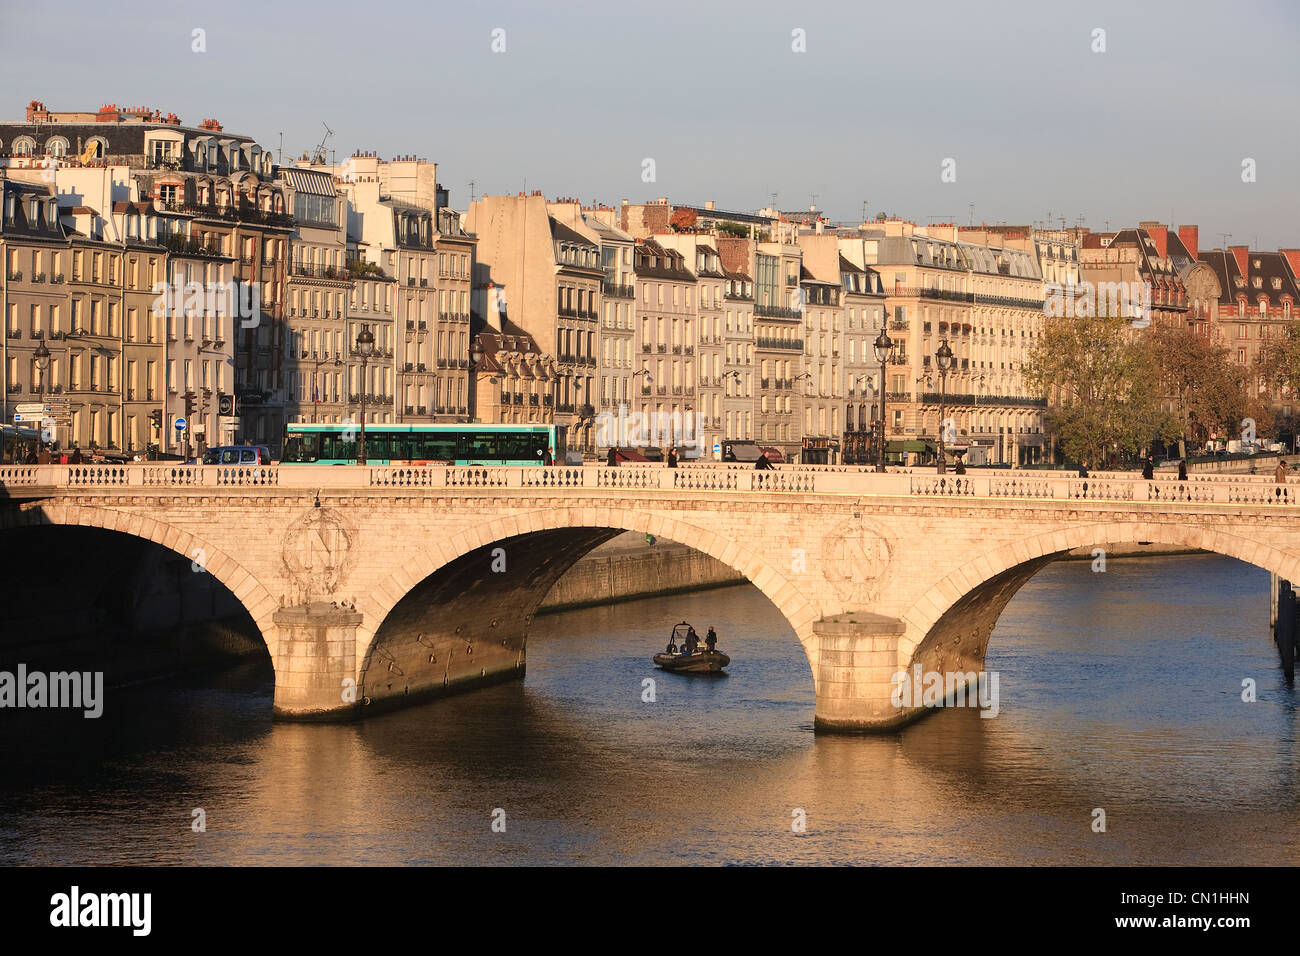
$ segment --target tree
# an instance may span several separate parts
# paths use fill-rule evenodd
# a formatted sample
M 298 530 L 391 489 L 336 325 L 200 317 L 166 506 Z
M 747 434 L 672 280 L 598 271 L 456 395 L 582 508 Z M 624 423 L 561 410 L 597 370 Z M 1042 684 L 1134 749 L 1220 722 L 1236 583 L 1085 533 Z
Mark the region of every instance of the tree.
M 698 214 L 693 210 L 686 207 L 677 207 L 670 218 L 670 226 L 677 232 L 683 232 L 694 228 L 698 220 Z
M 1241 421 L 1250 411 L 1246 374 L 1242 368 L 1232 363 L 1228 351 L 1184 325 L 1157 323 L 1140 340 L 1145 349 L 1148 366 L 1157 370 L 1166 396 L 1174 401 L 1173 413 L 1178 425 L 1179 456 L 1186 457 L 1186 444 L 1189 437 L 1204 439 L 1212 433 L 1235 431 Z
M 1281 389 L 1293 395 L 1300 394 L 1300 320 L 1293 320 L 1282 328 L 1281 334 L 1269 338 L 1261 347 L 1257 356 L 1257 372 L 1265 381 L 1279 385 Z
M 1162 407 L 1160 376 L 1151 374 L 1148 349 L 1134 334 L 1123 317 L 1049 316 L 1023 376 L 1028 387 L 1051 403 L 1047 424 L 1059 434 L 1064 451 L 1072 460 L 1101 459 L 1110 445 L 1136 453 L 1156 439 L 1171 440 L 1181 432 L 1177 418 Z

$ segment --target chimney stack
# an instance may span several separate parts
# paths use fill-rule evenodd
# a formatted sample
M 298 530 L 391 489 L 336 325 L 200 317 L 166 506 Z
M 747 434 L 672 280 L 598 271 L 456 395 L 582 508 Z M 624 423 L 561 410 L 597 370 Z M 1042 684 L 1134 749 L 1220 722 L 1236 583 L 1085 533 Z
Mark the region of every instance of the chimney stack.
M 1197 225 L 1183 225 L 1178 228 L 1178 236 L 1190 254 L 1194 261 L 1198 260 L 1199 256 L 1198 240 L 1199 230 Z
M 1139 223 L 1139 228 L 1147 232 L 1155 243 L 1158 257 L 1163 259 L 1167 257 L 1168 235 L 1168 227 L 1162 223 L 1151 221 Z

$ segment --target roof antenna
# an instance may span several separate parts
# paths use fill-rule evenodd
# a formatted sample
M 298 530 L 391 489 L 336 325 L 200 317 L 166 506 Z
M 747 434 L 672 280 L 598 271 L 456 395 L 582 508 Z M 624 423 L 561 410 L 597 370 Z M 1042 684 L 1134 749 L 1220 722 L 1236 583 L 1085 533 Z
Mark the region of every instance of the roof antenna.
M 319 145 L 317 146 L 312 158 L 312 165 L 324 165 L 326 161 L 326 157 L 325 142 L 335 133 L 323 121 L 322 124 L 325 129 L 325 133 Z

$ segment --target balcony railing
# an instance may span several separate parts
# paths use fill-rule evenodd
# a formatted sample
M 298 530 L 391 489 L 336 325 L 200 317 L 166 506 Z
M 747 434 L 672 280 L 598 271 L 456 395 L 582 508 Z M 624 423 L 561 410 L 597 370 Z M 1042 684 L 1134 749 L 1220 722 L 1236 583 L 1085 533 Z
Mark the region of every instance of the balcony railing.
M 910 286 L 896 285 L 891 295 L 898 297 L 914 297 L 949 301 L 970 303 L 974 301 L 974 297 L 972 293 L 967 292 Z
M 1024 396 L 976 395 L 969 393 L 947 393 L 942 400 L 948 405 L 1020 406 L 1036 408 L 1047 408 L 1047 400 L 1043 398 Z M 919 397 L 922 402 L 928 404 L 940 404 L 940 392 L 926 392 Z
M 976 305 L 990 305 L 1011 308 L 1019 308 L 1042 312 L 1044 305 L 1044 301 L 1040 299 L 1024 299 L 1015 297 L 993 296 L 975 292 L 974 301 Z
M 802 318 L 802 312 L 785 307 L 756 304 L 754 308 L 754 314 L 759 317 L 791 319 L 798 319 Z
M 786 339 L 761 336 L 756 338 L 756 344 L 758 348 L 767 349 L 780 349 L 801 351 L 804 346 L 804 340 L 800 338 Z
M 635 295 L 635 290 L 633 285 L 620 284 L 606 280 L 602 284 L 602 290 L 603 294 L 610 297 L 632 299 Z
M 290 271 L 292 275 L 298 276 L 329 279 L 346 280 L 350 278 L 347 269 L 342 267 L 326 266 L 296 262 L 291 264 Z

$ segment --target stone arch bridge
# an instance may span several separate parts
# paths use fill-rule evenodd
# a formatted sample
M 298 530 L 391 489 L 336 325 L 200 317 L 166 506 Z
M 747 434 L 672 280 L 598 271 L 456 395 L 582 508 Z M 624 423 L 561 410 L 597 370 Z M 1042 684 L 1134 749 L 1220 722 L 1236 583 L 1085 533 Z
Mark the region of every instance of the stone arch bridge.
M 134 466 L 7 466 L 0 469 L 0 530 L 31 526 L 81 526 L 147 539 L 195 561 L 225 585 L 247 610 L 265 640 L 275 670 L 275 715 L 295 719 L 338 719 L 524 674 L 527 631 L 535 610 L 554 582 L 587 551 L 623 530 L 652 534 L 692 546 L 740 572 L 784 614 L 807 655 L 816 690 L 818 730 L 869 730 L 896 727 L 921 709 L 891 705 L 892 677 L 919 664 L 928 673 L 980 671 L 992 629 L 1011 596 L 1043 565 L 1075 548 L 1141 541 L 1203 549 L 1257 565 L 1287 580 L 1300 582 L 1300 489 L 1251 476 L 1144 481 L 1121 476 L 1080 479 L 1060 473 L 997 472 L 961 477 L 791 465 L 765 472 L 716 465 L 528 468 L 271 466 L 261 468 Z

